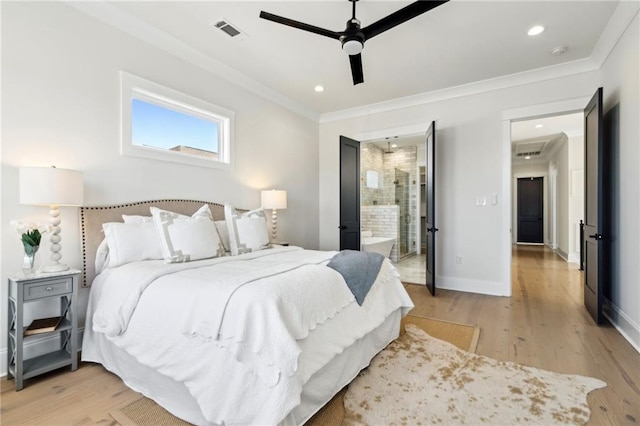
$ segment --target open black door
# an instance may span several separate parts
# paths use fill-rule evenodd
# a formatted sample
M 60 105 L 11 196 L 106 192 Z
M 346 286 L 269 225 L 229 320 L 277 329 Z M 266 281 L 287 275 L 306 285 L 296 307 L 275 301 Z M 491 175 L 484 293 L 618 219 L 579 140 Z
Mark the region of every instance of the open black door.
M 607 216 L 605 197 L 604 173 L 605 147 L 603 133 L 603 90 L 599 88 L 585 109 L 585 207 L 584 230 L 582 243 L 584 258 L 584 303 L 589 313 L 597 324 L 601 324 L 603 320 L 602 306 L 603 300 L 603 287 L 607 280 L 605 257 L 607 248 L 605 231 Z M 614 170 L 608 170 L 610 174 Z
M 425 220 L 425 228 L 422 234 L 425 242 L 426 250 L 426 284 L 431 294 L 435 297 L 436 287 L 436 233 L 438 230 L 435 223 L 435 156 L 436 136 L 435 121 L 433 121 L 426 132 L 426 151 L 425 184 L 426 215 Z
M 339 227 L 340 231 L 340 250 L 350 249 L 353 250 L 360 250 L 360 142 L 351 139 L 340 135 L 340 223 Z

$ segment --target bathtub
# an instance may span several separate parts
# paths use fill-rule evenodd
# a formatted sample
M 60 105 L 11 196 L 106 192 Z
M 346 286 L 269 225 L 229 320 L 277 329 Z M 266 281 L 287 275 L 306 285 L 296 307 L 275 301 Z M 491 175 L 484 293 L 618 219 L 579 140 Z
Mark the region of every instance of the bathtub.
M 381 254 L 386 257 L 389 258 L 394 244 L 396 239 L 387 237 L 371 237 L 367 236 L 362 238 L 361 243 L 361 247 L 362 251 L 373 252 Z

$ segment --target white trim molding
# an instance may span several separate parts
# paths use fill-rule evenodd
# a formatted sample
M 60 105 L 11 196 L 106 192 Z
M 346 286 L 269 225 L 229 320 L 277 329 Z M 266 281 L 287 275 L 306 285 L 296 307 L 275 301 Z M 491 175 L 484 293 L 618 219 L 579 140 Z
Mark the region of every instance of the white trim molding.
M 638 1 L 621 1 L 612 16 L 597 42 L 590 57 L 574 61 L 484 80 L 391 100 L 322 114 L 225 64 L 195 49 L 187 44 L 132 15 L 127 13 L 103 0 L 83 2 L 63 0 L 65 4 L 135 37 L 145 41 L 184 60 L 223 78 L 260 96 L 314 121 L 322 123 L 347 119 L 465 96 L 541 81 L 593 71 L 600 68 L 622 35 L 638 13 L 639 5 Z
M 636 351 L 640 353 L 640 325 L 637 324 L 622 311 L 621 309 L 608 299 L 605 298 L 603 309 L 603 314 L 628 342 L 633 346 Z
M 192 64 L 208 71 L 224 79 L 311 120 L 318 122 L 321 114 L 310 109 L 304 105 L 285 96 L 262 83 L 215 59 L 195 49 L 186 43 L 168 34 L 132 15 L 128 14 L 117 7 L 103 0 L 89 1 L 88 2 L 63 0 L 65 4 L 83 13 L 144 41 Z
M 437 276 L 436 279 L 437 288 L 440 289 L 460 291 L 487 295 L 511 297 L 511 291 L 506 294 L 503 282 L 464 278 L 454 277 Z

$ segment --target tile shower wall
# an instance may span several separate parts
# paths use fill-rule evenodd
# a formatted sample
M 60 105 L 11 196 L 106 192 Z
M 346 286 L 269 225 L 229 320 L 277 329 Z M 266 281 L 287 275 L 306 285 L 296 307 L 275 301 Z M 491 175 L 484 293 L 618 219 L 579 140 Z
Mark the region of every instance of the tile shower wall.
M 387 182 L 384 178 L 384 151 L 373 144 L 361 144 L 361 204 L 364 206 L 379 204 L 386 204 L 392 201 L 384 198 L 384 186 Z M 367 187 L 367 171 L 373 171 L 377 172 L 379 177 L 378 188 L 371 188 Z
M 398 242 L 400 228 L 399 223 L 399 206 L 395 205 L 376 205 L 374 206 L 361 206 L 361 219 L 362 229 L 372 231 L 373 235 L 379 237 L 385 237 L 397 239 L 393 247 L 389 258 L 394 262 L 398 261 Z

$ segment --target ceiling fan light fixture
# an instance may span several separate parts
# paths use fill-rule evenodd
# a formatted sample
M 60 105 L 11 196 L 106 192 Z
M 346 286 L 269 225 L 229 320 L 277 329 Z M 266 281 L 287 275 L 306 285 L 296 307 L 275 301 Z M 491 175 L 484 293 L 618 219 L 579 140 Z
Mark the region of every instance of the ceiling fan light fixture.
M 363 43 L 359 40 L 355 39 L 351 39 L 344 42 L 342 46 L 344 52 L 351 56 L 352 55 L 357 55 L 361 53 L 363 49 Z

